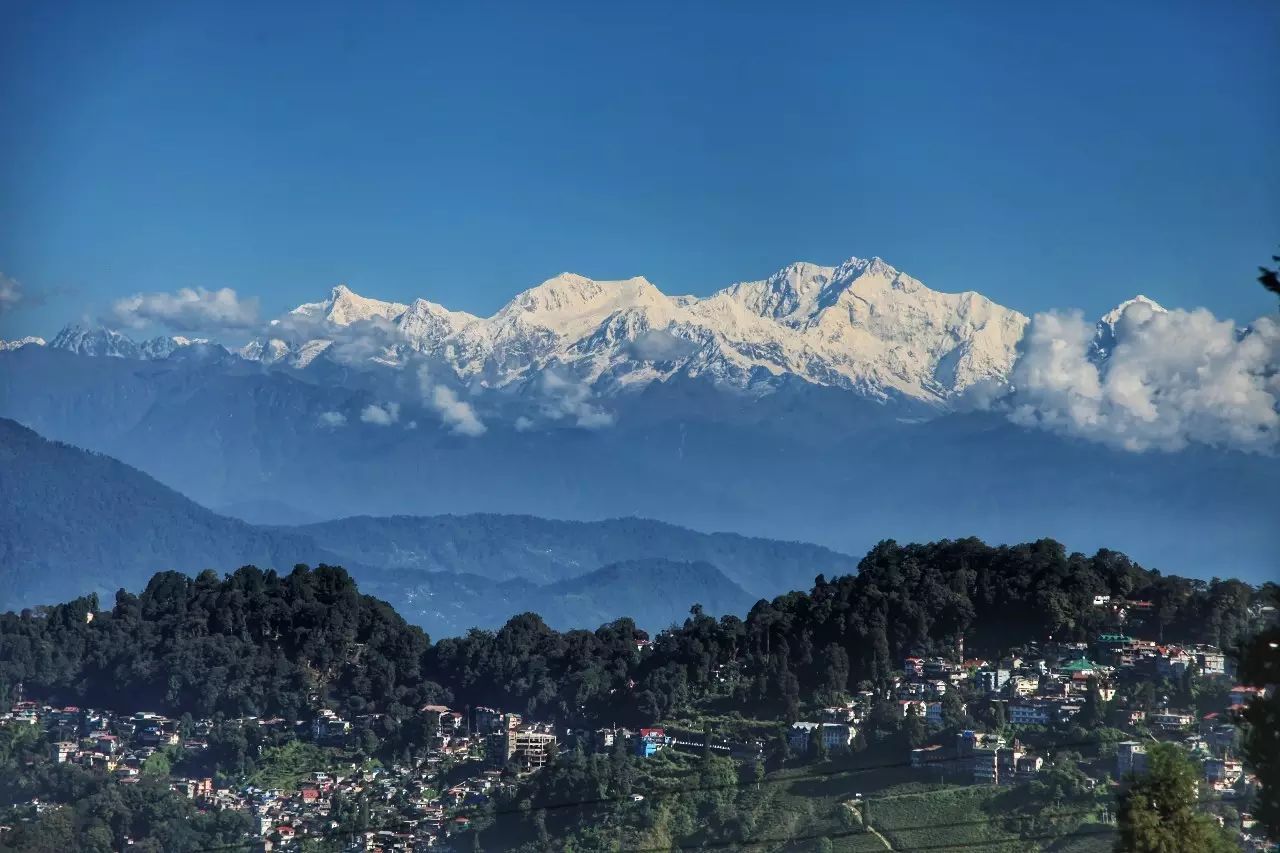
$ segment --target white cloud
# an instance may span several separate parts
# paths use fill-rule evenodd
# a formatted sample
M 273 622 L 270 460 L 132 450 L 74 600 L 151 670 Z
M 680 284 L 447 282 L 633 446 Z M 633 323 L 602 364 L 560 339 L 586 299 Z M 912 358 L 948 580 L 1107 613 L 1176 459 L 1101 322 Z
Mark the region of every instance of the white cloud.
M 588 429 L 599 429 L 611 426 L 616 422 L 614 415 L 598 407 L 590 401 L 591 391 L 584 383 L 573 381 L 563 376 L 555 370 L 549 369 L 543 372 L 541 379 L 542 388 L 547 397 L 542 413 L 553 420 L 572 419 L 576 426 Z
M 441 416 L 444 423 L 450 427 L 450 431 L 457 434 L 474 437 L 484 434 L 487 430 L 484 424 L 480 421 L 471 405 L 459 399 L 453 390 L 445 386 L 438 385 L 433 388 L 430 403 Z
M 400 404 L 395 402 L 389 402 L 381 405 L 371 404 L 366 406 L 362 411 L 360 416 L 361 422 L 382 426 L 388 426 L 397 422 L 399 418 Z
M 1280 438 L 1280 373 L 1280 326 L 1272 318 L 1261 318 L 1243 335 L 1228 321 L 1219 320 L 1206 310 L 1156 312 L 1146 305 L 1135 304 L 1127 308 L 1116 328 L 1116 344 L 1106 360 L 1091 358 L 1095 327 L 1076 312 L 1049 312 L 1034 316 L 1012 374 L 1012 391 L 1003 401 L 1013 422 L 1077 436 L 1132 451 L 1181 449 L 1192 442 L 1260 453 L 1274 451 Z
M 625 349 L 633 357 L 641 360 L 658 362 L 678 360 L 689 356 L 697 351 L 698 346 L 695 342 L 664 329 L 651 329 L 637 336 Z
M 473 437 L 477 437 L 487 432 L 487 428 L 477 415 L 471 404 L 463 400 L 449 387 L 432 382 L 429 369 L 424 365 L 418 369 L 419 389 L 426 404 L 439 414 L 444 424 L 455 434 Z
M 16 280 L 0 273 L 0 315 L 14 309 L 25 300 L 25 294 L 22 285 Z
M 517 417 L 514 423 L 515 429 L 519 432 L 524 432 L 532 430 L 535 424 L 533 420 L 523 415 Z
M 336 411 L 325 411 L 319 415 L 318 419 L 321 425 L 333 428 L 343 427 L 347 422 L 346 415 Z
M 258 299 L 252 298 L 240 299 L 235 290 L 227 288 L 212 291 L 202 288 L 183 288 L 175 292 L 138 293 L 115 302 L 110 313 L 118 323 L 133 328 L 143 328 L 153 323 L 165 326 L 172 330 L 186 332 L 247 330 L 258 326 Z

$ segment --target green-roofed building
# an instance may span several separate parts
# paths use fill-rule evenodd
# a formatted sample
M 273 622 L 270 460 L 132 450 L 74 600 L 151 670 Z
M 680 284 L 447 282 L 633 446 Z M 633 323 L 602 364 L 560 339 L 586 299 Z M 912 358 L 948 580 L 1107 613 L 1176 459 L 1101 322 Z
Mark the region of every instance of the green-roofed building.
M 1101 666 L 1083 657 L 1065 664 L 1059 668 L 1060 672 L 1071 675 L 1078 674 L 1089 675 L 1099 670 Z

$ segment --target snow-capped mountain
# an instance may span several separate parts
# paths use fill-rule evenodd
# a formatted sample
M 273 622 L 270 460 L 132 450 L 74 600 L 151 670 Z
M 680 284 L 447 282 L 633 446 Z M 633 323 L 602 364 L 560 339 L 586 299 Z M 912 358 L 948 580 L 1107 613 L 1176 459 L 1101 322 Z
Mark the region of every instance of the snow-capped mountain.
M 356 322 L 377 319 L 392 320 L 406 311 L 407 305 L 367 298 L 354 293 L 346 286 L 341 284 L 333 288 L 329 298 L 316 303 L 305 303 L 293 309 L 290 313 L 290 319 L 318 320 L 337 326 L 345 326 Z
M 142 357 L 138 345 L 126 335 L 117 331 L 100 326 L 94 327 L 78 324 L 71 324 L 60 330 L 50 343 L 50 348 L 64 350 L 78 354 L 99 357 L 111 357 L 138 358 Z
M 20 339 L 10 341 L 0 340 L 0 351 L 12 351 L 28 345 L 44 346 L 46 343 L 45 339 L 37 336 L 27 336 Z
M 1091 353 L 1094 360 L 1100 362 L 1107 359 L 1116 345 L 1118 327 L 1126 313 L 1132 307 L 1136 307 L 1138 311 L 1149 311 L 1153 313 L 1167 313 L 1166 309 L 1146 296 L 1140 294 L 1130 299 L 1126 300 L 1105 314 L 1098 320 Z
M 446 363 L 459 379 L 492 389 L 518 384 L 552 368 L 604 394 L 680 375 L 706 377 L 740 388 L 767 386 L 771 378 L 795 376 L 815 384 L 847 388 L 881 401 L 894 395 L 939 405 L 978 381 L 1006 377 L 1028 318 L 974 293 L 948 294 L 934 291 L 880 259 L 853 259 L 835 268 L 796 263 L 763 280 L 735 284 L 708 297 L 668 296 L 643 277 L 603 282 L 566 272 L 523 292 L 489 318 L 482 318 L 419 299 L 409 306 L 362 297 L 339 285 L 325 301 L 303 304 L 275 323 L 282 336 L 252 343 L 240 351 L 245 358 L 303 368 L 329 347 L 325 330 L 370 326 L 388 337 L 377 358 L 391 364 L 415 351 Z
M 65 350 L 86 356 L 131 358 L 149 360 L 167 358 L 178 349 L 195 344 L 208 344 L 210 340 L 202 338 L 194 339 L 181 336 L 158 336 L 138 343 L 124 333 L 101 326 L 92 327 L 81 324 L 72 324 L 63 328 L 48 345 L 52 349 Z
M 677 377 L 704 378 L 730 388 L 766 393 L 788 378 L 851 391 L 876 401 L 902 400 L 942 409 L 975 383 L 1008 380 L 1029 318 L 973 292 L 945 293 L 933 290 L 879 258 L 853 258 L 836 267 L 797 262 L 762 280 L 735 283 L 706 297 L 669 296 L 643 277 L 604 281 L 565 272 L 519 294 L 490 317 L 480 317 L 419 298 L 407 304 L 364 297 L 339 284 L 321 301 L 302 304 L 270 323 L 266 335 L 235 350 L 241 358 L 265 365 L 305 370 L 318 359 L 348 365 L 402 367 L 415 358 L 427 357 L 434 381 L 446 380 L 473 392 L 571 386 L 575 393 L 606 397 Z M 200 340 L 163 336 L 139 343 L 115 330 L 72 325 L 62 330 L 49 346 L 86 355 L 157 359 Z M 1140 295 L 1117 306 L 1098 321 L 1093 357 L 1105 360 L 1115 344 L 1117 327 L 1128 309 L 1165 311 L 1153 301 Z

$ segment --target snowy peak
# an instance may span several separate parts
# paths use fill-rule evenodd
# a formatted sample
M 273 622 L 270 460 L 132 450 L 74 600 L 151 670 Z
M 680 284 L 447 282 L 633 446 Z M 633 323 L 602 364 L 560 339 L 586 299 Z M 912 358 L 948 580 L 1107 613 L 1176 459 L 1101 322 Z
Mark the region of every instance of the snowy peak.
M 322 320 L 338 326 L 345 326 L 355 322 L 376 319 L 393 320 L 409 307 L 403 304 L 378 300 L 360 296 L 343 284 L 339 284 L 332 289 L 329 298 L 319 302 L 300 305 L 289 313 L 309 319 Z
M 1140 294 L 1123 302 L 1101 317 L 1099 323 L 1114 329 L 1131 307 L 1138 306 L 1139 311 L 1148 310 L 1154 313 L 1167 313 L 1166 309 L 1158 303 L 1144 295 Z
M 781 320 L 799 315 L 807 317 L 816 312 L 821 293 L 831 281 L 836 268 L 801 262 L 787 266 L 764 281 L 746 282 L 733 285 L 721 292 L 728 298 L 742 305 L 753 313 L 776 320 Z
M 1108 358 L 1123 335 L 1123 325 L 1128 322 L 1144 322 L 1155 314 L 1167 313 L 1166 309 L 1158 303 L 1140 294 L 1125 301 L 1106 313 L 1098 320 L 1092 347 L 1092 356 L 1096 362 Z
M 211 343 L 206 339 L 193 339 L 180 336 L 160 336 L 138 343 L 123 333 L 103 326 L 92 327 L 80 324 L 72 324 L 63 328 L 49 344 L 49 348 L 69 351 L 81 355 L 100 357 L 113 357 L 154 360 L 167 358 L 179 349 L 193 345 Z
M 50 348 L 69 351 L 77 354 L 98 357 L 140 358 L 139 346 L 127 336 L 117 331 L 100 326 L 92 327 L 81 324 L 70 324 L 59 331 L 50 344 Z
M 648 299 L 666 299 L 655 286 L 642 277 L 613 281 L 598 281 L 577 274 L 565 272 L 519 294 L 501 310 L 499 314 L 522 313 L 534 317 L 545 324 L 553 324 L 561 318 L 592 314 L 609 313 L 614 309 Z
M 45 339 L 37 336 L 27 336 L 20 339 L 9 341 L 0 340 L 0 352 L 5 351 L 12 351 L 29 345 L 42 346 L 46 345 Z
M 394 321 L 401 334 L 412 344 L 420 348 L 424 345 L 441 340 L 476 322 L 480 322 L 480 318 L 464 312 L 451 311 L 438 304 L 419 297 L 401 314 Z
M 237 351 L 243 359 L 304 369 L 316 359 L 402 368 L 421 354 L 434 359 L 432 370 L 452 371 L 460 383 L 493 389 L 546 386 L 545 376 L 571 377 L 576 389 L 603 396 L 680 376 L 701 378 L 763 394 L 788 378 L 849 390 L 879 401 L 904 398 L 942 407 L 976 381 L 1007 379 L 1028 318 L 974 293 L 936 292 L 879 258 L 854 258 L 833 267 L 798 261 L 764 279 L 737 283 L 706 297 L 667 296 L 644 277 L 601 281 L 566 271 L 524 291 L 487 319 L 418 298 L 407 305 L 365 297 L 340 284 L 321 301 L 302 304 L 272 323 L 271 333 Z M 138 345 L 115 332 L 83 330 L 61 334 L 55 345 L 86 353 L 162 357 L 183 342 L 170 338 Z

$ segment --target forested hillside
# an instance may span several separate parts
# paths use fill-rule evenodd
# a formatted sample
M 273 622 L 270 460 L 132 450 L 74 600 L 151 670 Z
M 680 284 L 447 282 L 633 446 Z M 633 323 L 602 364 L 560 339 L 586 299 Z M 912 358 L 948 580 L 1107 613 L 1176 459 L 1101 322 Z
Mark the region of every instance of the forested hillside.
M 532 612 L 516 617 L 496 632 L 477 630 L 432 644 L 384 603 L 361 594 L 344 570 L 325 567 L 282 574 L 245 567 L 221 580 L 210 571 L 194 579 L 175 573 L 158 574 L 139 595 L 121 592 L 112 605 L 88 620 L 97 603 L 87 597 L 34 614 L 0 616 L 0 693 L 22 682 L 30 693 L 103 706 L 149 701 L 165 712 L 288 713 L 312 702 L 385 711 L 392 724 L 408 717 L 414 706 L 437 697 L 468 705 L 488 704 L 567 723 L 600 718 L 643 724 L 672 715 L 711 687 L 720 666 L 732 666 L 740 674 L 732 703 L 744 709 L 789 715 L 803 694 L 845 691 L 863 681 L 882 682 L 906 653 L 953 652 L 962 636 L 968 651 L 994 653 L 1032 637 L 1089 638 L 1103 626 L 1103 612 L 1091 604 L 1095 595 L 1129 596 L 1153 602 L 1152 616 L 1141 630 L 1157 637 L 1162 631 L 1229 647 L 1246 631 L 1247 606 L 1258 591 L 1239 581 L 1200 582 L 1148 572 L 1119 553 L 1069 554 L 1053 540 L 997 549 L 972 539 L 920 545 L 879 544 L 862 562 L 860 573 L 828 580 L 820 576 L 811 589 L 759 603 L 742 617 L 711 618 L 697 604 L 684 624 L 662 633 L 641 653 L 634 620 L 621 619 L 591 630 L 557 632 Z
M 140 589 L 157 570 L 176 569 L 192 573 L 208 568 L 225 570 L 248 564 L 288 567 L 300 562 L 337 561 L 305 537 L 289 531 L 261 528 L 211 512 L 137 470 L 114 459 L 47 439 L 11 420 L 0 418 L 0 610 L 73 598 L 94 591 L 107 596 L 120 588 Z

